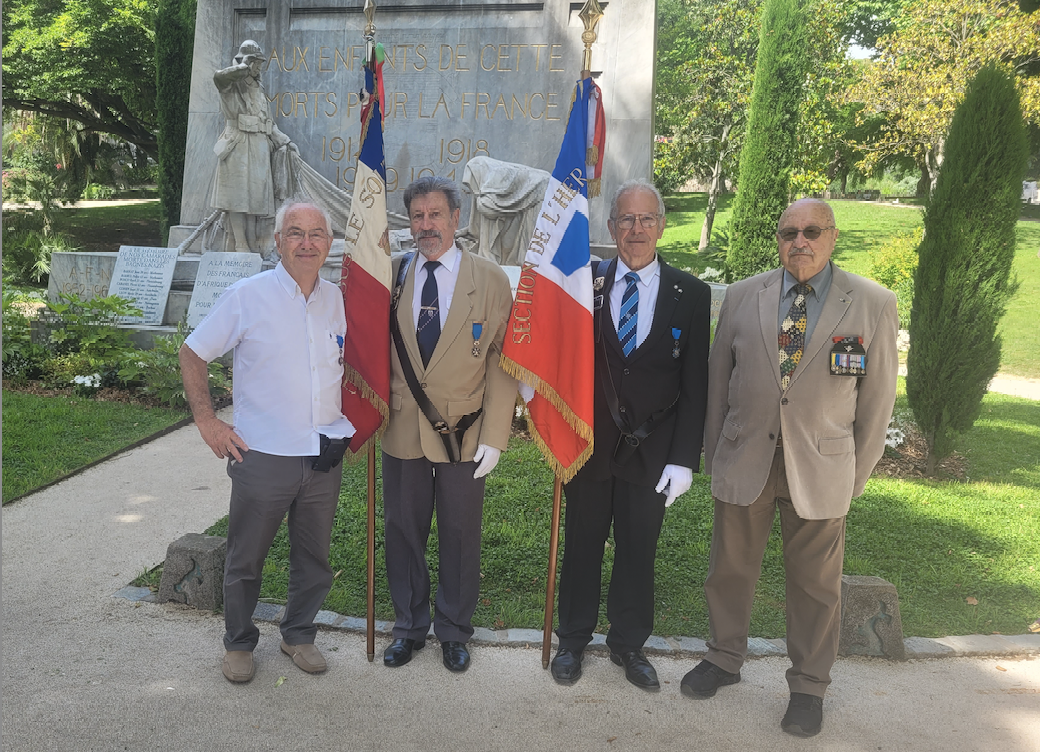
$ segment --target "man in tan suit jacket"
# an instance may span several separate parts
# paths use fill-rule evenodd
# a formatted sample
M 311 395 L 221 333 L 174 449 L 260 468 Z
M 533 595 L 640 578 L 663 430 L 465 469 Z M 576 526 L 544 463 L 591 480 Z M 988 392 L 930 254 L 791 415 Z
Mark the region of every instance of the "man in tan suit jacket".
M 709 570 L 705 585 L 711 633 L 706 659 L 684 677 L 680 689 L 690 697 L 712 697 L 720 686 L 737 683 L 746 653 L 752 602 L 763 556 L 776 512 L 780 514 L 786 577 L 787 644 L 792 666 L 786 674 L 792 697 L 780 727 L 796 736 L 813 736 L 822 728 L 822 702 L 838 647 L 845 520 L 852 497 L 860 494 L 882 453 L 895 396 L 898 361 L 896 342 L 898 326 L 895 294 L 871 281 L 843 271 L 829 262 L 838 234 L 832 209 L 823 201 L 807 198 L 791 204 L 779 219 L 777 237 L 781 267 L 728 286 L 709 361 L 708 405 L 705 427 L 705 471 L 711 475 L 715 509 Z
M 449 179 L 430 177 L 411 183 L 403 197 L 418 251 L 412 258 L 394 262 L 395 279 L 400 279 L 402 262 L 408 264 L 395 295 L 390 417 L 382 442 L 387 575 L 395 611 L 394 640 L 384 653 L 385 666 L 403 666 L 424 643 L 430 626 L 430 580 L 425 555 L 434 509 L 437 513 L 440 561 L 433 626 L 442 647 L 444 665 L 451 671 L 465 671 L 471 659 L 465 645 L 473 631 L 471 621 L 479 594 L 481 526 L 485 474 L 491 471 L 508 441 L 517 390 L 517 382 L 500 368 L 499 361 L 512 299 L 507 275 L 495 262 L 462 251 L 453 241 L 460 214 L 460 191 Z

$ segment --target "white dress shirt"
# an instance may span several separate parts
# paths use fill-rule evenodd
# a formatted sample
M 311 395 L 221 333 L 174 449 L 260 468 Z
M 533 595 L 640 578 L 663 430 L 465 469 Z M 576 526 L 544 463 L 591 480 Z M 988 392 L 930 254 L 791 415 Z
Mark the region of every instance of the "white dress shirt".
M 457 245 L 453 244 L 437 261 L 442 265 L 434 270 L 438 288 L 438 303 L 440 324 L 442 331 L 452 302 L 454 288 L 458 278 L 461 252 Z M 427 279 L 427 273 L 425 269 L 427 258 L 416 250 L 413 257 L 415 280 L 412 305 L 413 313 L 413 328 L 417 328 L 421 304 L 422 289 Z
M 651 330 L 660 283 L 660 264 L 656 257 L 650 264 L 635 272 L 639 277 L 636 334 L 636 348 L 642 344 Z M 614 280 L 610 293 L 610 308 L 615 330 L 618 330 L 622 300 L 628 283 L 624 276 L 631 271 L 619 256 Z
M 341 418 L 342 349 L 346 326 L 342 294 L 335 284 L 319 279 L 309 298 L 305 299 L 298 285 L 280 263 L 275 269 L 246 278 L 230 286 L 214 305 L 209 314 L 188 337 L 185 344 L 207 363 L 234 348 L 233 396 L 235 429 L 250 449 L 281 456 L 317 456 L 320 450 L 318 426 L 332 424 Z

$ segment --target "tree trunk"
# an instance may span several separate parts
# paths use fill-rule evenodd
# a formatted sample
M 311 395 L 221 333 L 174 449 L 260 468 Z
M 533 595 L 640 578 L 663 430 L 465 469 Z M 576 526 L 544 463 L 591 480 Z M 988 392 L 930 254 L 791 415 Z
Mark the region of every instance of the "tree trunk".
M 932 184 L 932 178 L 926 161 L 922 160 L 918 164 L 920 171 L 920 178 L 916 188 L 916 195 L 919 197 L 929 197 Z
M 714 220 L 717 209 L 718 197 L 721 190 L 722 181 L 722 157 L 720 156 L 716 161 L 709 186 L 706 214 L 697 251 L 704 251 L 710 243 L 711 234 Z

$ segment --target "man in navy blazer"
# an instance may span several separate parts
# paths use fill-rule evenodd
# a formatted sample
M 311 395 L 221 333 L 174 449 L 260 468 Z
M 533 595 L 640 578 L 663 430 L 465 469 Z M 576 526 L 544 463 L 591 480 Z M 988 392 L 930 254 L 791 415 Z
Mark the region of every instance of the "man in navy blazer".
M 608 226 L 618 250 L 618 259 L 594 268 L 596 353 L 594 451 L 588 462 L 564 488 L 567 500 L 564 553 L 559 592 L 559 648 L 550 668 L 555 681 L 571 685 L 581 677 L 583 650 L 591 640 L 599 617 L 601 572 L 604 548 L 613 521 L 615 554 L 607 600 L 607 618 L 611 625 L 606 638 L 612 662 L 624 668 L 627 680 L 646 690 L 659 690 L 659 679 L 641 649 L 654 628 L 654 560 L 666 507 L 689 488 L 700 463 L 707 390 L 710 286 L 666 264 L 655 252 L 665 226 L 665 208 L 659 192 L 648 181 L 634 180 L 621 184 L 612 202 Z

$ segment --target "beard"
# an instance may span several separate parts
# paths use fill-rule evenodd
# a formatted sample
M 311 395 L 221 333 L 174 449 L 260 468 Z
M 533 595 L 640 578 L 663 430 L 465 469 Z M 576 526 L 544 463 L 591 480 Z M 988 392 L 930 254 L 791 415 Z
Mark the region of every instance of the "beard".
M 426 257 L 440 253 L 442 249 L 443 239 L 441 233 L 436 231 L 427 231 L 420 234 L 415 240 L 416 245 L 420 253 Z

